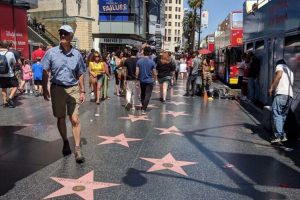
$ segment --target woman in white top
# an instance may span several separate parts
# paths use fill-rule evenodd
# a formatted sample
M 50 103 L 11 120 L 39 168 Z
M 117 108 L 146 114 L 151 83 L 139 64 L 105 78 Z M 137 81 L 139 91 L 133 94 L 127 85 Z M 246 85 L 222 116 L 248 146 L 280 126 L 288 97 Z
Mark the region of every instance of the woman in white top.
M 180 59 L 180 63 L 179 72 L 182 80 L 185 79 L 187 70 L 187 65 L 186 60 L 184 56 L 183 55 Z

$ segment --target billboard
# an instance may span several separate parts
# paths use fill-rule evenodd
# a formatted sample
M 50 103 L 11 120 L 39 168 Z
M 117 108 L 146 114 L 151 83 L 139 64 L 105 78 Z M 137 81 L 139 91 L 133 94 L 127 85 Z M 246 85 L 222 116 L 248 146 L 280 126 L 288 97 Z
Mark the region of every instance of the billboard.
M 99 21 L 128 21 L 128 15 L 129 11 L 128 4 L 128 0 L 99 0 Z
M 2 17 L 0 19 L 0 40 L 5 40 L 14 41 L 16 46 L 16 49 L 20 51 L 24 57 L 28 59 L 29 57 L 28 37 L 27 22 L 27 13 L 25 9 L 17 8 L 10 5 L 0 4 L 0 12 Z

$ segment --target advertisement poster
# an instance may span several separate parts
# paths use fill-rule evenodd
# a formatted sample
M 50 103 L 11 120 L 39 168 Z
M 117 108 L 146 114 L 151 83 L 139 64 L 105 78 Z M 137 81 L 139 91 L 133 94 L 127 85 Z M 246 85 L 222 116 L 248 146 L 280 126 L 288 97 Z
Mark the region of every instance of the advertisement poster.
M 209 15 L 208 11 L 204 10 L 203 12 L 202 10 L 201 19 L 201 27 L 204 28 L 208 28 L 208 19 Z
M 232 30 L 231 45 L 234 46 L 239 46 L 243 44 L 243 30 Z
M 128 4 L 128 0 L 99 0 L 99 21 L 128 21 L 128 15 L 129 11 Z
M 0 5 L 0 11 L 1 15 L 0 22 L 0 39 L 3 40 L 7 40 L 12 41 L 15 43 L 16 49 L 20 51 L 25 58 L 29 58 L 28 36 L 27 25 L 27 16 L 26 11 L 25 9 L 15 8 L 9 5 Z

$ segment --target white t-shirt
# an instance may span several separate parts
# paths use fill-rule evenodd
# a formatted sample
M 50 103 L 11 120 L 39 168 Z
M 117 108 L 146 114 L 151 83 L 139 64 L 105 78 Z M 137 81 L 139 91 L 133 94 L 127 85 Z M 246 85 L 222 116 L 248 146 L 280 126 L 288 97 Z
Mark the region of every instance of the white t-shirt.
M 13 77 L 14 75 L 14 73 L 12 67 L 16 62 L 16 61 L 15 57 L 13 53 L 8 51 L 2 51 L 1 49 L 0 53 L 1 55 L 5 55 L 8 62 L 9 67 L 9 71 L 8 74 L 0 74 L 0 77 Z
M 294 80 L 294 76 L 293 72 L 289 69 L 287 65 L 283 64 L 280 64 L 276 66 L 276 72 L 279 71 L 283 71 L 282 77 L 281 78 L 275 91 L 275 94 L 280 94 L 287 95 L 293 97 L 293 90 L 292 88 Z
M 239 71 L 238 69 L 239 73 L 239 76 L 244 76 L 244 71 L 247 67 L 247 65 L 245 61 L 242 61 L 239 65 Z

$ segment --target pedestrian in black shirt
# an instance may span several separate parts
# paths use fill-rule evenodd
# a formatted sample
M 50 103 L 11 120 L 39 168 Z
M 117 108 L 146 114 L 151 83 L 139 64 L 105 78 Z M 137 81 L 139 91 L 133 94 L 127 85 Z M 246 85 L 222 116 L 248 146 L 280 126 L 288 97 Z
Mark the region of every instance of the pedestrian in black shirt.
M 160 101 L 163 103 L 165 103 L 167 94 L 167 90 L 170 82 L 172 78 L 172 72 L 176 71 L 175 70 L 175 65 L 172 63 L 170 55 L 167 53 L 163 53 L 159 60 L 158 60 L 156 69 L 157 71 L 158 83 L 159 81 L 160 87 Z
M 137 49 L 133 48 L 131 51 L 131 57 L 130 57 L 125 60 L 124 67 L 125 75 L 124 80 L 126 87 L 126 100 L 127 104 L 125 105 L 125 109 L 128 110 L 134 105 L 135 101 L 136 79 L 137 81 L 136 74 L 136 67 L 138 59 L 136 56 L 138 51 Z

